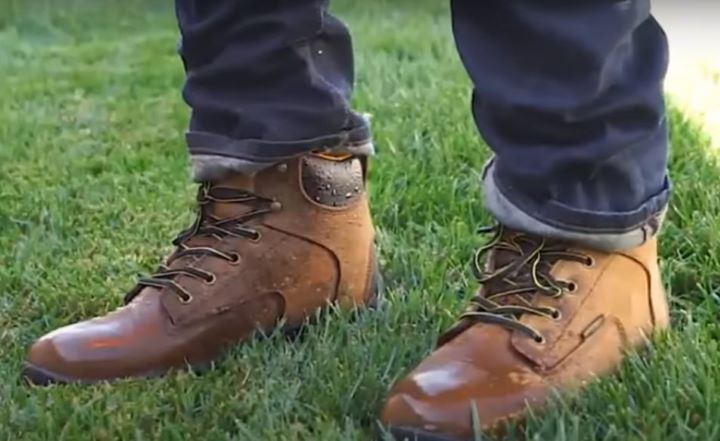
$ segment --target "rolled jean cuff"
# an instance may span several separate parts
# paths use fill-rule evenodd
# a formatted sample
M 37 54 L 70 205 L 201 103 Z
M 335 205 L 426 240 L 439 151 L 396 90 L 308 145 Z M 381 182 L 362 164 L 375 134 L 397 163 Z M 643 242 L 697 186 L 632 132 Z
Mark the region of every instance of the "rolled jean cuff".
M 512 229 L 551 238 L 570 242 L 593 249 L 610 252 L 627 250 L 642 245 L 659 233 L 665 216 L 670 195 L 669 182 L 663 191 L 650 199 L 637 209 L 630 212 L 592 212 L 585 210 L 577 210 L 554 201 L 531 202 L 516 192 L 510 191 L 499 184 L 495 174 L 495 163 L 492 159 L 484 168 L 482 176 L 485 206 L 500 223 Z
M 275 164 L 289 160 L 310 152 L 335 153 L 347 153 L 359 156 L 373 156 L 375 151 L 371 136 L 370 121 L 369 115 L 363 115 L 364 123 L 360 126 L 321 137 L 291 141 L 276 141 L 253 139 L 235 139 L 217 134 L 193 131 L 188 132 L 186 137 L 191 159 L 193 179 L 198 182 L 222 179 L 230 173 L 254 173 Z

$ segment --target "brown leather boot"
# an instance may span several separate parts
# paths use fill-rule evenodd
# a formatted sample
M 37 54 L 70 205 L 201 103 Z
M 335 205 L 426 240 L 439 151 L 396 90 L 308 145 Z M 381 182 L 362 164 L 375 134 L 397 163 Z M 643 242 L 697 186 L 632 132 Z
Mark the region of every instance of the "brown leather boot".
M 669 325 L 668 308 L 657 264 L 657 247 L 655 239 L 628 252 L 608 253 L 579 248 L 499 228 L 490 245 L 479 250 L 475 261 L 476 273 L 483 286 L 457 324 L 441 338 L 437 349 L 391 391 L 381 418 L 383 424 L 400 440 L 425 441 L 464 441 L 473 439 L 473 426 L 493 435 L 502 430 L 508 420 L 523 416 L 528 407 L 541 407 L 554 389 L 565 390 L 578 387 L 594 377 L 611 373 L 620 364 L 625 349 L 642 347 L 654 332 Z M 486 269 L 480 269 L 479 260 L 487 254 Z
M 194 225 L 179 235 L 174 243 L 177 248 L 155 274 L 142 280 L 126 297 L 126 305 L 107 315 L 59 329 L 43 337 L 31 347 L 23 373 L 32 383 L 67 382 L 93 382 L 128 377 L 153 377 L 175 368 L 202 366 L 217 358 L 228 346 L 248 339 L 257 331 L 270 332 L 282 318 L 287 329 L 299 328 L 317 310 L 334 303 L 346 309 L 376 304 L 380 286 L 373 243 L 374 233 L 366 195 L 364 160 L 353 157 L 344 158 L 310 155 L 261 171 L 253 177 L 238 175 L 213 184 L 201 185 L 198 197 L 200 213 Z

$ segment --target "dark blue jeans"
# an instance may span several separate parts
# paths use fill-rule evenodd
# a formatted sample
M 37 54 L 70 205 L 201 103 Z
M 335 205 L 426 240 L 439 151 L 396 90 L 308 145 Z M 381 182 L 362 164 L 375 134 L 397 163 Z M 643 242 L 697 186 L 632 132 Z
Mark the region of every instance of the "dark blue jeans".
M 472 109 L 479 131 L 496 155 L 484 172 L 486 205 L 503 224 L 533 232 L 579 240 L 601 248 L 625 248 L 641 243 L 656 232 L 670 193 L 666 172 L 668 139 L 662 88 L 669 55 L 665 35 L 650 13 L 649 0 L 451 0 L 453 27 L 459 53 L 474 84 Z M 344 24 L 328 12 L 328 0 L 175 0 L 182 36 L 181 53 L 188 76 L 183 95 L 193 110 L 187 138 L 192 157 L 226 158 L 231 163 L 275 163 L 314 149 L 337 149 L 368 142 L 371 136 L 367 122 L 349 107 L 353 86 L 353 59 L 351 38 Z

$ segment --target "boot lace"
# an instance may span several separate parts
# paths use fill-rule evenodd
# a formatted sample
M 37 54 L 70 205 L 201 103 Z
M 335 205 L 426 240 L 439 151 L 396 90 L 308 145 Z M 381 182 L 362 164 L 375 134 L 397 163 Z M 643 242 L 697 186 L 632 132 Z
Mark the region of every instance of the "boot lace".
M 550 272 L 555 263 L 561 260 L 579 262 L 591 267 L 594 263 L 593 257 L 569 250 L 568 245 L 521 233 L 509 233 L 501 226 L 482 228 L 481 233 L 494 233 L 493 238 L 475 253 L 472 268 L 475 276 L 482 286 L 478 295 L 472 298 L 470 307 L 460 318 L 470 321 L 494 324 L 525 333 L 539 343 L 543 343 L 545 339 L 541 333 L 520 321 L 521 315 L 530 314 L 556 320 L 561 318 L 561 312 L 554 308 L 539 306 L 534 301 L 537 295 L 558 298 L 577 289 L 574 282 L 554 279 Z M 495 261 L 492 269 L 483 269 L 482 261 L 491 254 Z
M 178 276 L 183 275 L 198 279 L 208 284 L 214 284 L 216 275 L 208 271 L 188 265 L 172 268 L 172 263 L 184 257 L 193 256 L 198 257 L 209 256 L 233 263 L 237 263 L 241 257 L 236 253 L 229 253 L 211 246 L 193 246 L 188 243 L 193 239 L 203 237 L 212 237 L 219 239 L 226 237 L 240 237 L 255 241 L 260 240 L 260 232 L 245 224 L 250 220 L 281 209 L 279 202 L 242 190 L 212 185 L 205 183 L 200 186 L 197 197 L 198 214 L 192 226 L 178 234 L 172 243 L 176 248 L 172 255 L 151 276 L 140 278 L 135 288 L 125 296 L 125 302 L 129 303 L 146 287 L 154 287 L 160 289 L 168 288 L 177 295 L 182 303 L 190 303 L 194 296 L 174 279 Z M 233 217 L 219 218 L 210 213 L 209 205 L 218 204 L 241 204 L 253 207 L 250 211 Z

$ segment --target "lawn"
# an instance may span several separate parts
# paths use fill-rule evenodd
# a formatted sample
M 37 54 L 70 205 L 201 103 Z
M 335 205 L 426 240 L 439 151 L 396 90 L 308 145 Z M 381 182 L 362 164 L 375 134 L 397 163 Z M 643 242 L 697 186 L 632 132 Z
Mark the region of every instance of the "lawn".
M 482 242 L 475 229 L 491 221 L 483 209 L 478 181 L 480 168 L 490 152 L 477 136 L 468 111 L 469 85 L 452 46 L 445 2 L 433 0 L 336 1 L 336 11 L 348 21 L 356 35 L 358 77 L 356 106 L 373 114 L 379 152 L 371 172 L 373 205 L 390 299 L 382 310 L 353 321 L 338 313 L 325 316 L 294 344 L 277 335 L 238 348 L 206 374 L 177 373 L 163 379 L 83 387 L 30 388 L 20 381 L 21 362 L 29 343 L 46 331 L 117 307 L 139 273 L 152 270 L 169 247 L 172 236 L 192 220 L 193 196 L 183 138 L 188 113 L 178 94 L 184 74 L 175 53 L 176 33 L 170 1 L 0 0 L 0 378 L 0 441 L 33 440 L 370 440 L 382 400 L 392 382 L 429 352 L 438 334 L 452 323 L 476 285 L 467 269 L 471 254 Z M 558 398 L 547 412 L 532 417 L 521 440 L 720 440 L 720 349 L 718 342 L 720 251 L 720 163 L 696 124 L 672 110 L 674 200 L 662 241 L 662 262 L 673 305 L 674 331 L 656 342 L 649 357 L 632 357 L 616 377 L 594 385 L 583 395 Z

